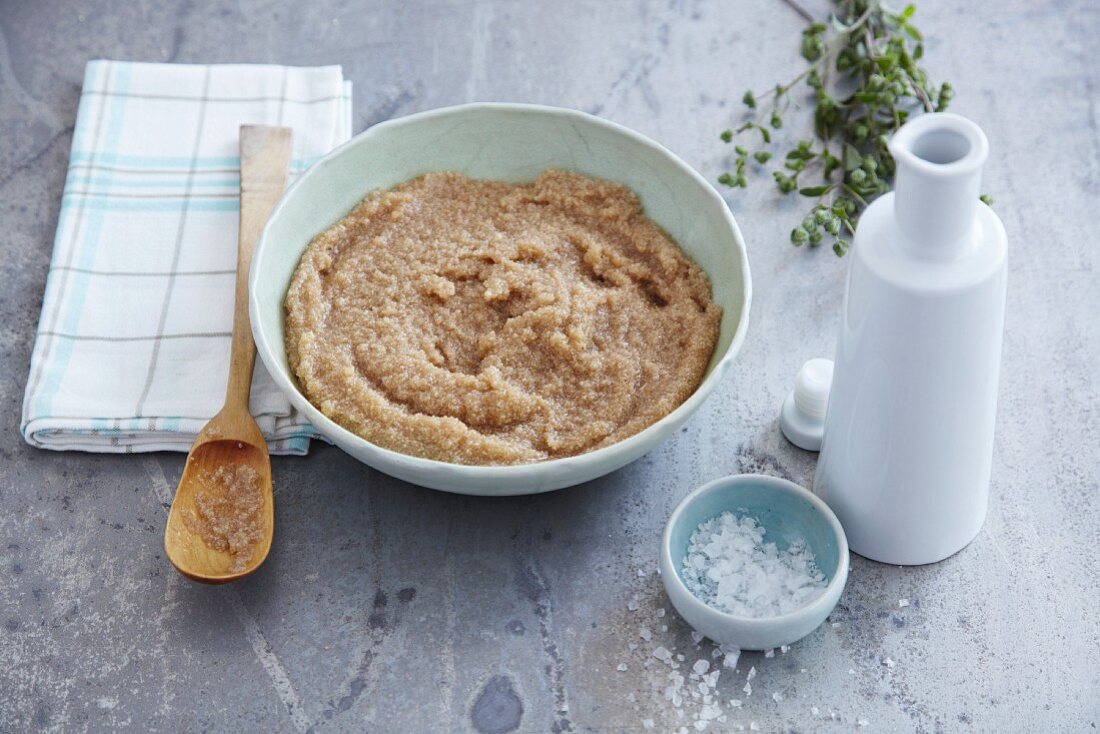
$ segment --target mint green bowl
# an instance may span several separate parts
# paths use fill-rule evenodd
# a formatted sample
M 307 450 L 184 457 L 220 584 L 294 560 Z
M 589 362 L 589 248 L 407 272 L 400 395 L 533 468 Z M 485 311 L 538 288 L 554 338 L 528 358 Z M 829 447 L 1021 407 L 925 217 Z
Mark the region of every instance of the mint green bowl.
M 666 525 L 659 550 L 661 577 L 671 602 L 682 617 L 696 630 L 715 642 L 745 650 L 763 650 L 793 643 L 809 634 L 822 624 L 836 605 L 846 584 L 849 568 L 849 551 L 843 527 L 826 503 L 806 489 L 782 478 L 753 474 L 722 477 L 706 484 L 685 497 L 673 511 Z M 683 565 L 692 535 L 701 523 L 723 513 L 729 511 L 739 518 L 747 515 L 756 519 L 765 529 L 764 540 L 785 550 L 795 538 L 802 538 L 815 556 L 817 567 L 829 581 L 821 595 L 795 611 L 779 616 L 758 618 L 740 617 L 719 610 L 695 597 L 683 581 Z
M 471 104 L 426 112 L 377 124 L 325 156 L 290 187 L 274 211 L 255 248 L 249 281 L 251 323 L 259 356 L 276 383 L 321 434 L 359 460 L 389 475 L 426 487 L 475 495 L 510 495 L 543 492 L 582 483 L 610 472 L 640 457 L 684 423 L 710 393 L 731 366 L 745 336 L 751 296 L 750 274 L 742 235 L 722 198 L 697 172 L 660 145 L 620 125 L 574 110 L 519 104 Z M 300 256 L 312 238 L 344 216 L 370 190 L 390 187 L 427 172 L 451 170 L 473 177 L 519 182 L 531 180 L 546 168 L 560 168 L 623 183 L 639 194 L 647 215 L 661 225 L 710 276 L 714 299 L 724 310 L 718 343 L 702 384 L 679 408 L 639 433 L 612 445 L 582 455 L 517 466 L 468 466 L 424 459 L 384 449 L 350 432 L 323 415 L 301 393 L 289 367 L 284 346 L 284 298 Z

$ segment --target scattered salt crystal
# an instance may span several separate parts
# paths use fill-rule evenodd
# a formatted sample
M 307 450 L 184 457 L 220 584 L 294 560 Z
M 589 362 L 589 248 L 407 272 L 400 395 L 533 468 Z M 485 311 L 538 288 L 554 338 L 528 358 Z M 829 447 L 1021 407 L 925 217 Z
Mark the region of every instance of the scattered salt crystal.
M 706 729 L 709 723 L 700 719 L 696 719 L 693 723 L 694 728 L 699 731 L 702 731 Z
M 746 678 L 747 681 L 751 681 L 756 675 L 756 671 L 754 666 L 752 666 L 749 671 Z
M 774 649 L 767 649 L 764 654 L 766 659 L 767 658 L 772 658 L 774 657 L 775 653 Z
M 720 706 L 713 704 L 703 705 L 699 715 L 702 720 L 709 721 L 717 719 L 722 715 Z
M 817 716 L 819 715 L 819 711 L 818 707 L 812 705 L 811 710 L 812 715 Z
M 632 642 L 627 645 L 629 646 L 628 647 L 629 651 L 633 652 L 633 651 L 637 650 L 639 644 Z
M 803 674 L 807 672 L 807 669 L 805 668 L 800 668 L 800 673 L 804 673 Z
M 861 719 L 857 719 L 857 726 L 861 727 L 865 727 L 866 726 L 870 723 L 867 719 L 863 718 L 859 718 Z
M 663 646 L 660 646 L 651 653 L 654 657 L 663 662 L 669 662 L 672 657 L 671 653 Z
M 649 629 L 642 627 L 639 632 L 639 637 L 648 643 L 652 639 L 652 635 Z
M 758 723 L 755 721 L 751 721 L 750 724 L 750 730 L 755 731 L 760 731 L 760 727 Z
M 656 612 L 656 617 L 658 618 L 662 618 L 666 615 L 666 610 L 663 608 L 658 608 Z
M 639 609 L 639 605 L 638 600 L 632 599 L 628 602 L 627 607 L 629 611 L 636 611 Z
M 830 623 L 833 628 L 837 628 L 841 626 L 841 623 L 837 622 Z
M 637 571 L 637 576 L 639 577 L 643 577 L 647 574 L 646 573 L 644 569 L 639 568 Z
M 743 702 L 739 699 L 731 699 L 729 702 L 729 706 L 732 708 L 741 708 Z
M 676 657 L 677 661 L 681 662 L 685 661 L 685 656 L 682 654 L 677 654 Z
M 854 669 L 850 668 L 848 672 L 849 675 L 855 675 L 856 673 L 856 671 Z
M 908 599 L 903 598 L 898 600 L 898 604 L 899 608 L 903 608 L 909 606 L 909 602 L 910 603 Z
M 837 719 L 837 715 L 835 711 L 830 711 L 829 714 L 831 720 L 835 720 Z
M 723 663 L 723 667 L 728 668 L 735 668 L 739 658 L 740 650 L 736 648 L 726 651 L 723 647 L 724 656 Z
M 742 690 L 743 690 L 745 694 L 751 696 L 752 694 L 752 689 L 751 684 L 750 682 L 746 682 L 746 683 Z
M 650 730 L 654 729 L 655 725 L 653 719 L 644 719 L 642 722 L 643 729 Z
M 629 669 L 626 663 L 621 663 L 617 666 L 617 670 L 620 672 L 625 672 Z
M 772 698 L 775 702 L 779 702 L 783 700 L 783 698 L 782 694 L 777 691 L 772 693 Z
M 703 680 L 706 682 L 709 687 L 714 688 L 716 687 L 718 679 L 719 679 L 721 672 L 718 668 L 703 676 Z
M 668 630 L 668 625 L 666 624 L 660 626 L 660 628 L 662 632 L 667 632 Z
M 697 646 L 700 644 L 704 637 L 705 636 L 697 631 L 693 630 L 691 633 L 691 638 L 694 644 Z
M 786 654 L 790 649 L 789 645 L 783 644 L 785 645 L 781 645 L 780 650 L 782 654 Z
M 631 703 L 635 703 L 636 701 L 636 697 L 634 693 L 630 693 L 627 697 L 627 701 Z
M 814 556 L 802 538 L 795 538 L 786 549 L 780 550 L 776 544 L 763 542 L 765 530 L 756 519 L 747 516 L 738 518 L 731 512 L 725 512 L 700 524 L 690 538 L 688 550 L 683 562 L 683 578 L 690 591 L 699 599 L 721 611 L 754 618 L 782 615 L 799 609 L 822 594 L 827 584 L 824 574 L 817 569 Z
M 895 667 L 896 663 L 889 657 L 887 657 L 882 661 L 885 666 L 891 668 Z
M 724 654 L 720 647 L 714 647 L 711 652 L 711 657 L 716 659 L 716 658 L 720 657 Z
M 701 675 L 706 674 L 710 667 L 709 661 L 702 659 L 698 659 L 694 664 L 692 669 L 696 674 Z

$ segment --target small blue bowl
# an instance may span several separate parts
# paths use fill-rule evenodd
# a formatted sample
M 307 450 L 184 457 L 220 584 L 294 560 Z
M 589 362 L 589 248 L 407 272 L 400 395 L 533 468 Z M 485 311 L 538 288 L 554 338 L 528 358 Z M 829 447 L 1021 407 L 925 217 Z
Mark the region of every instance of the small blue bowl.
M 695 629 L 715 642 L 745 650 L 764 650 L 790 644 L 809 634 L 823 622 L 836 605 L 846 583 L 849 566 L 849 549 L 842 526 L 826 504 L 807 490 L 787 480 L 761 475 L 736 475 L 714 480 L 688 495 L 672 512 L 663 535 L 660 554 L 661 575 L 670 600 L 682 617 Z M 823 594 L 796 611 L 778 616 L 759 618 L 740 617 L 720 611 L 695 597 L 683 582 L 682 568 L 691 536 L 701 523 L 728 510 L 739 517 L 746 515 L 756 518 L 765 529 L 764 542 L 774 542 L 781 550 L 797 537 L 802 537 L 815 556 L 817 567 L 830 580 Z

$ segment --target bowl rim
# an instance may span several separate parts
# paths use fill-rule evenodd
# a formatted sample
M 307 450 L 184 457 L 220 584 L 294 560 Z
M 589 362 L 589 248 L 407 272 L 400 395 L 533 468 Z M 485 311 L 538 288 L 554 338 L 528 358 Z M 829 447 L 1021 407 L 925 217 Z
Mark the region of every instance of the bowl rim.
M 306 417 L 318 433 L 337 442 L 363 446 L 390 464 L 445 472 L 456 480 L 528 481 L 555 468 L 565 470 L 597 463 L 632 451 L 669 425 L 684 421 L 697 409 L 725 375 L 745 340 L 752 298 L 752 281 L 744 238 L 728 206 L 714 187 L 697 171 L 661 144 L 618 123 L 575 109 L 526 103 L 478 102 L 437 108 L 379 122 L 365 129 L 329 152 L 306 170 L 289 186 L 272 211 L 255 245 L 248 279 L 250 324 L 258 354 L 276 385 Z M 688 175 L 717 207 L 723 220 L 733 237 L 742 274 L 743 304 L 730 344 L 713 368 L 687 399 L 672 411 L 641 431 L 613 444 L 577 455 L 515 465 L 479 465 L 454 463 L 414 456 L 380 446 L 346 429 L 324 414 L 305 397 L 288 373 L 283 370 L 273 348 L 275 341 L 285 345 L 285 341 L 269 337 L 259 316 L 261 308 L 257 294 L 257 285 L 272 225 L 295 195 L 348 150 L 365 143 L 379 131 L 435 118 L 481 112 L 513 112 L 562 118 L 567 121 L 600 127 L 625 137 L 657 154 Z
M 662 575 L 665 584 L 674 584 L 683 592 L 684 602 L 697 612 L 716 615 L 723 619 L 743 625 L 765 627 L 788 622 L 823 611 L 827 614 L 836 603 L 836 599 L 829 600 L 835 593 L 838 599 L 847 581 L 850 562 L 850 551 L 842 525 L 827 503 L 807 489 L 787 479 L 763 474 L 736 474 L 721 477 L 706 483 L 691 492 L 680 501 L 670 515 L 662 535 L 660 552 L 663 566 L 672 573 Z M 696 597 L 686 585 L 672 562 L 671 539 L 673 528 L 679 524 L 687 508 L 701 497 L 723 487 L 750 484 L 767 487 L 771 491 L 791 494 L 806 500 L 824 517 L 838 541 L 838 560 L 837 567 L 822 593 L 809 603 L 793 611 L 780 615 L 764 617 L 747 617 L 735 615 L 716 608 Z

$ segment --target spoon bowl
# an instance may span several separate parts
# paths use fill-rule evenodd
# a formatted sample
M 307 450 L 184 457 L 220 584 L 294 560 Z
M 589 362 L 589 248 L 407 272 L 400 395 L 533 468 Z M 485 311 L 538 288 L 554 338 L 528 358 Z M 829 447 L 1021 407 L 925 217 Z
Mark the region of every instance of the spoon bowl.
M 270 461 L 265 442 L 254 420 L 248 415 L 246 424 L 238 414 L 223 411 L 203 429 L 191 450 L 170 511 L 165 538 L 165 547 L 169 560 L 179 572 L 194 580 L 209 583 L 227 583 L 250 574 L 266 559 L 272 543 L 274 525 L 273 490 Z M 245 476 L 256 476 L 255 493 L 262 503 L 257 513 L 248 517 L 259 537 L 246 548 L 215 547 L 204 539 L 203 527 L 209 527 L 209 520 L 203 520 L 202 506 L 234 507 L 234 498 L 229 494 L 241 488 L 217 481 L 215 477 L 240 476 L 242 468 Z M 236 518 L 219 518 L 224 524 Z

